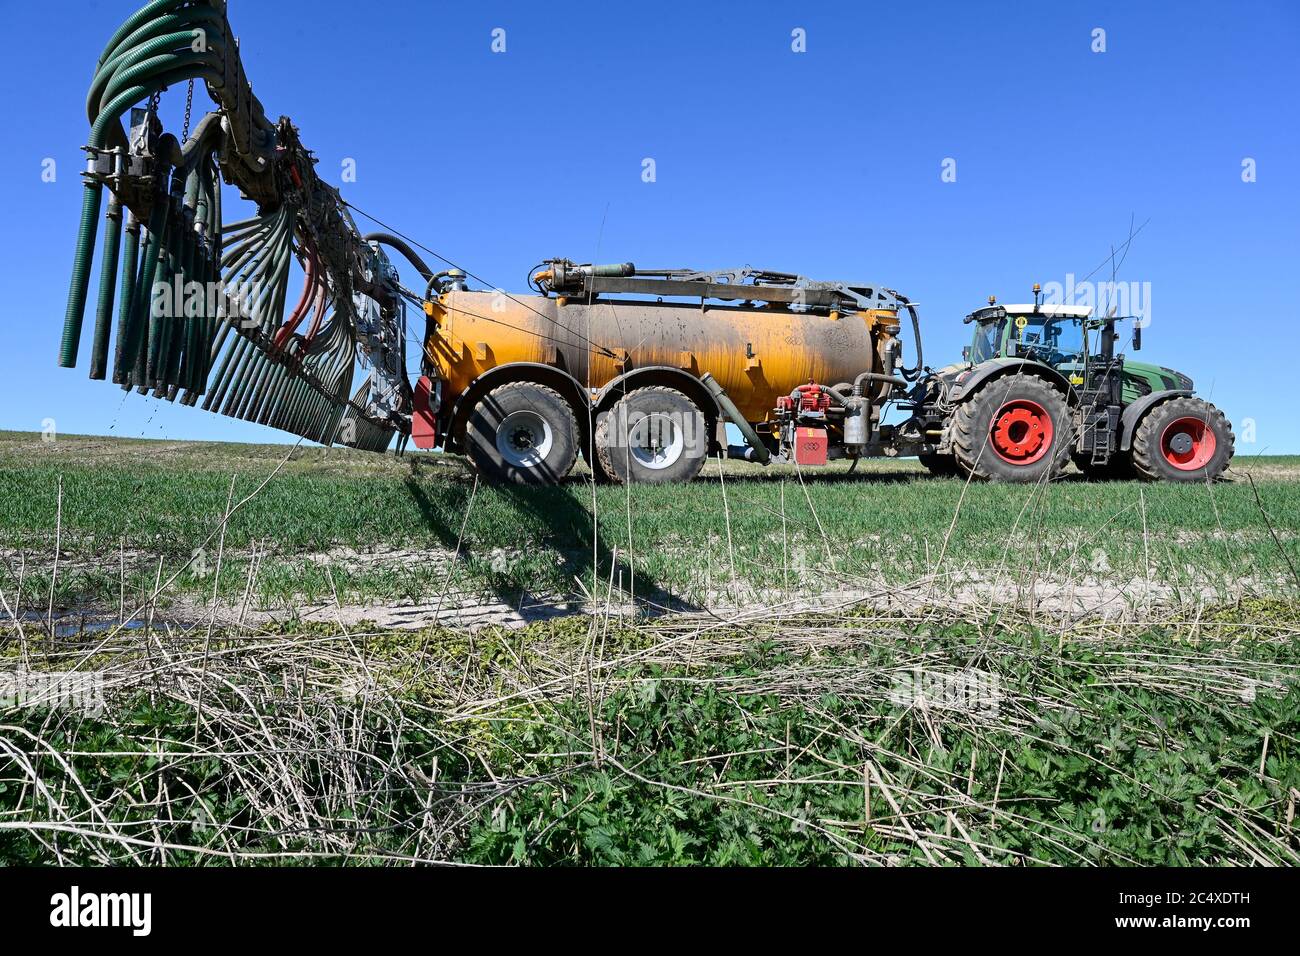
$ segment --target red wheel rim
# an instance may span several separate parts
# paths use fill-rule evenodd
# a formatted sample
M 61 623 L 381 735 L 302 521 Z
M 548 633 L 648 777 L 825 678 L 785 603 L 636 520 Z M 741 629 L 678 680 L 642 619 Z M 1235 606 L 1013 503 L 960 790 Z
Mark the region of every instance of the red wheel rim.
M 1040 460 L 1051 448 L 1054 432 L 1054 427 L 1051 416 L 1043 406 L 1031 400 L 1019 399 L 1004 404 L 993 417 L 990 434 L 991 444 L 995 453 L 1006 462 L 1019 466 L 1027 466 Z
M 1205 467 L 1215 454 L 1217 441 L 1214 433 L 1203 420 L 1191 417 L 1184 417 L 1175 420 L 1166 426 L 1161 437 L 1160 448 L 1165 460 L 1174 468 L 1185 471 L 1194 471 Z

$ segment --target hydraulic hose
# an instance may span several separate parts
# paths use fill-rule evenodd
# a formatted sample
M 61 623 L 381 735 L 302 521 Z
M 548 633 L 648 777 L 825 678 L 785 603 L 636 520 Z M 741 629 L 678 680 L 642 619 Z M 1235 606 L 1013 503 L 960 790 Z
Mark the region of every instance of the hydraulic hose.
M 834 387 L 818 383 L 811 383 L 807 385 L 798 386 L 790 393 L 789 398 L 793 401 L 798 401 L 803 390 L 813 387 L 819 392 L 830 396 L 839 406 L 843 407 L 847 405 L 849 399 Z
M 909 313 L 913 330 L 916 353 L 916 365 L 912 368 L 904 368 L 900 370 L 903 377 L 909 383 L 915 380 L 924 367 L 922 341 L 918 314 L 915 306 L 911 303 L 904 300 L 906 309 Z
M 417 270 L 423 279 L 428 282 L 434 278 L 434 272 L 427 264 L 411 247 L 408 243 L 399 237 L 383 232 L 372 232 L 362 237 L 364 242 L 377 242 L 392 247 L 401 253 Z
M 894 377 L 874 372 L 863 372 L 855 378 L 853 386 L 853 397 L 861 397 L 863 393 L 863 382 L 874 382 L 888 385 L 894 388 L 901 388 L 905 390 L 910 387 L 910 383 L 901 378 Z

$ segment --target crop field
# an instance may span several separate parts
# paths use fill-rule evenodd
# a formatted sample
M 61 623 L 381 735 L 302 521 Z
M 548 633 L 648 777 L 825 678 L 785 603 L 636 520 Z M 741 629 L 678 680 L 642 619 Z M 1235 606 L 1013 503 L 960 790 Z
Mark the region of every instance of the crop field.
M 1297 864 L 1295 818 L 1300 792 L 1300 458 L 1238 456 L 1226 482 L 1185 486 L 1089 482 L 1074 474 L 1044 486 L 985 485 L 931 477 L 907 459 L 804 472 L 714 462 L 689 486 L 596 486 L 581 472 L 558 488 L 526 489 L 489 486 L 449 455 L 377 456 L 337 449 L 0 434 L 0 680 L 8 673 L 93 677 L 97 707 L 15 706 L 0 710 L 0 862 L 675 864 Z
M 661 611 L 782 604 L 816 595 L 908 594 L 905 601 L 1038 605 L 1119 617 L 1149 605 L 1274 596 L 1294 587 L 1300 523 L 1300 458 L 1239 459 L 1233 481 L 1211 487 L 1088 482 L 1070 475 L 1048 487 L 974 484 L 930 477 L 913 460 L 868 463 L 856 474 L 713 464 L 690 486 L 595 486 L 578 474 L 560 487 L 529 490 L 478 484 L 460 459 L 422 454 L 402 459 L 336 450 L 64 437 L 47 445 L 36 436 L 0 433 L 0 541 L 9 585 L 71 612 L 142 601 L 168 606 L 218 598 L 222 608 L 279 620 L 340 606 L 353 615 L 408 605 L 414 625 L 498 609 L 516 622 L 584 602 Z M 160 567 L 169 587 L 153 595 Z

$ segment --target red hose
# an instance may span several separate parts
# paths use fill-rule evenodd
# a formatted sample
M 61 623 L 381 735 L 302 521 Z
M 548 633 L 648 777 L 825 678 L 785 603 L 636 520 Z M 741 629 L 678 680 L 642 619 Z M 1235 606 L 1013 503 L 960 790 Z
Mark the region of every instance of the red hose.
M 314 245 L 304 242 L 308 252 L 304 269 L 305 279 L 301 297 L 288 318 L 277 332 L 273 340 L 274 346 L 278 349 L 283 349 L 289 338 L 294 332 L 305 316 L 308 303 L 318 284 L 316 278 L 318 261 Z
M 305 336 L 305 341 L 309 343 L 314 339 L 322 324 L 327 308 L 326 296 L 327 292 L 327 284 L 323 281 L 319 283 L 315 302 L 313 319 Z

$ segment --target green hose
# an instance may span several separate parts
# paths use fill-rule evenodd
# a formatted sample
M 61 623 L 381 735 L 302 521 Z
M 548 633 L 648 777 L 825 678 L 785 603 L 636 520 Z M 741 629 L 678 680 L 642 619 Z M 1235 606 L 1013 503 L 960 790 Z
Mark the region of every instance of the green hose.
M 700 379 L 716 401 L 724 416 L 736 426 L 754 453 L 754 460 L 766 465 L 770 459 L 770 451 L 752 427 L 736 407 L 721 385 L 707 371 Z
M 154 0 L 130 16 L 104 45 L 87 92 L 86 108 L 91 127 L 89 144 L 98 165 L 120 160 L 128 142 L 122 121 L 128 110 L 175 84 L 203 79 L 222 111 L 205 115 L 186 144 L 169 135 L 159 140 L 158 163 L 150 170 L 157 192 L 137 206 L 134 191 L 110 196 L 94 323 L 90 377 L 105 378 L 110 343 L 115 344 L 113 380 L 121 386 L 196 405 L 252 421 L 268 423 L 318 441 L 332 442 L 343 420 L 356 422 L 355 448 L 386 448 L 393 431 L 363 414 L 365 387 L 349 400 L 357 354 L 351 303 L 340 302 L 309 342 L 294 336 L 282 351 L 272 343 L 284 319 L 299 211 L 286 203 L 269 201 L 279 190 L 278 181 L 266 174 L 277 134 L 247 83 L 222 0 Z M 118 188 L 117 178 L 94 170 L 86 178 L 60 352 L 60 365 L 76 365 L 105 185 Z M 266 211 L 246 222 L 222 226 L 220 169 L 213 159 L 218 149 L 239 159 L 260 183 L 249 191 Z M 227 304 L 212 308 L 206 293 L 211 283 L 239 291 L 251 323 L 242 324 L 242 315 L 226 315 Z M 181 311 L 176 314 L 153 314 L 158 282 L 181 290 Z M 150 208 L 147 225 L 124 208 L 124 197 L 139 211 Z M 192 304 L 188 292 L 197 284 L 203 300 Z M 117 310 L 116 338 L 112 335 L 115 299 Z
M 97 182 L 87 182 L 84 189 L 82 214 L 75 251 L 59 361 L 60 367 L 71 368 L 76 366 L 83 319 L 88 289 L 90 267 L 96 236 L 102 186 Z
M 176 320 L 172 303 L 162 310 L 164 314 L 158 315 L 152 307 L 153 290 L 155 285 L 166 285 L 168 297 L 170 301 L 173 276 L 179 273 L 178 232 L 175 213 L 168 207 L 158 262 L 158 272 L 156 278 L 147 285 L 151 299 L 148 354 L 146 369 L 146 385 L 155 386 L 165 371 L 168 351 L 172 341 Z
M 130 214 L 125 228 L 126 238 L 121 270 L 120 294 L 113 380 L 115 384 L 123 384 L 126 380 L 126 366 L 124 359 L 123 348 L 129 334 L 129 324 L 130 312 L 137 274 L 140 245 L 140 223 Z
M 105 256 L 101 269 L 100 286 L 89 375 L 92 380 L 103 380 L 106 376 L 107 356 L 112 319 L 122 223 L 122 206 L 115 197 L 108 204 L 104 251 Z
M 97 181 L 87 181 L 84 188 L 82 213 L 74 255 L 72 273 L 59 359 L 60 367 L 71 368 L 76 366 L 89 282 L 89 272 L 94 253 L 100 204 L 102 195 L 102 184 Z M 108 126 L 130 103 L 138 101 L 147 91 L 142 87 L 137 87 L 120 96 L 111 106 L 121 105 L 116 114 L 105 112 L 96 121 L 92 129 L 91 146 L 101 147 Z
M 140 387 L 147 383 L 147 364 L 149 343 L 146 339 L 146 333 L 152 334 L 151 320 L 155 280 L 160 261 L 166 254 L 166 238 L 168 222 L 165 204 L 161 203 L 156 204 L 151 214 L 149 225 L 150 240 L 147 252 L 143 259 L 141 276 L 135 301 L 130 348 L 139 376 L 135 384 Z
M 184 5 L 187 0 L 154 0 L 130 16 L 118 29 L 109 40 L 99 61 L 101 65 L 123 41 L 144 24 L 155 19 L 164 12 Z
M 192 51 L 195 29 L 203 29 L 206 47 L 225 49 L 225 29 L 210 31 L 216 35 L 208 39 L 209 23 L 223 26 L 219 12 L 209 8 L 200 15 L 197 9 L 185 15 L 171 14 L 157 19 L 141 27 L 111 50 L 106 50 L 97 67 L 92 81 L 91 94 L 88 98 L 88 107 L 93 106 L 97 81 L 120 67 L 140 49 L 166 34 L 176 35 L 182 29 L 184 34 L 177 37 L 172 45 Z

